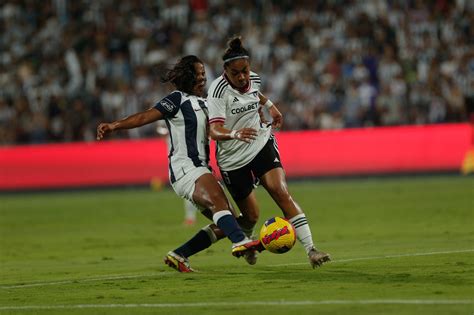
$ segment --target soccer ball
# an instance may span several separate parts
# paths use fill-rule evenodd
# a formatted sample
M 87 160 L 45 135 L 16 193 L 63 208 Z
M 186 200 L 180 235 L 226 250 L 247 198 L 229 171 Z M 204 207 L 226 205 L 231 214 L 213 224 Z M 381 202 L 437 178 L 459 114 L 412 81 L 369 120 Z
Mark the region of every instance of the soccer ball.
M 292 224 L 287 220 L 283 218 L 279 217 L 272 217 L 265 222 L 262 227 L 260 231 L 260 240 L 265 249 L 271 252 L 280 254 L 288 251 L 292 248 L 295 243 L 296 239 L 296 232 Z

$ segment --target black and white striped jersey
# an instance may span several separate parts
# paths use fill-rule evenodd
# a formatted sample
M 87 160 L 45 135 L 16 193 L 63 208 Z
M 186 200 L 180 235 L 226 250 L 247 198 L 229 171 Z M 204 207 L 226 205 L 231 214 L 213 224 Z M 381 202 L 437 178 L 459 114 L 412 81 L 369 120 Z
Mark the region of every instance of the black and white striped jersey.
M 205 99 L 179 91 L 174 91 L 156 104 L 154 108 L 158 110 L 164 115 L 165 121 L 169 131 L 169 174 L 170 182 L 174 183 L 191 170 L 199 166 L 208 167 L 209 159 L 208 117 L 208 110 Z
M 208 91 L 209 123 L 222 122 L 225 128 L 231 130 L 238 130 L 242 128 L 255 128 L 258 132 L 257 139 L 249 143 L 237 140 L 217 141 L 217 160 L 220 168 L 225 171 L 231 171 L 242 167 L 249 163 L 267 143 L 271 133 L 271 127 L 265 126 L 261 124 L 260 117 L 258 113 L 259 106 L 259 91 L 261 83 L 260 77 L 255 72 L 250 72 L 250 83 L 247 90 L 243 92 L 237 90 L 233 88 L 224 75 L 221 76 L 212 82 Z

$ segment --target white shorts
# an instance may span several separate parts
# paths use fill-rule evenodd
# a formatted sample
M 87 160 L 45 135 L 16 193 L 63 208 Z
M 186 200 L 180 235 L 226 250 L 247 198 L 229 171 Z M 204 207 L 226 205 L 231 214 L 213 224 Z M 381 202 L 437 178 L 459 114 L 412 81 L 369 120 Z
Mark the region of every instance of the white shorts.
M 208 168 L 204 167 L 197 167 L 182 177 L 177 181 L 171 184 L 173 188 L 177 195 L 185 199 L 190 201 L 196 205 L 193 199 L 193 195 L 195 188 L 195 183 L 202 175 L 207 174 L 212 174 Z

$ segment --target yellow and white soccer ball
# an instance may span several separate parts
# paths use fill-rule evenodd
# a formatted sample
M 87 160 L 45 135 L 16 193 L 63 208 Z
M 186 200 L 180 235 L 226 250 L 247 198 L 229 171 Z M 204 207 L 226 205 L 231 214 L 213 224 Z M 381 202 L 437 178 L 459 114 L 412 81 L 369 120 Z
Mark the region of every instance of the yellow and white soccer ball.
M 283 218 L 279 217 L 273 217 L 265 221 L 260 231 L 260 240 L 265 249 L 271 252 L 280 254 L 288 251 L 292 248 L 295 243 L 296 239 L 296 232 L 292 224 L 287 220 Z

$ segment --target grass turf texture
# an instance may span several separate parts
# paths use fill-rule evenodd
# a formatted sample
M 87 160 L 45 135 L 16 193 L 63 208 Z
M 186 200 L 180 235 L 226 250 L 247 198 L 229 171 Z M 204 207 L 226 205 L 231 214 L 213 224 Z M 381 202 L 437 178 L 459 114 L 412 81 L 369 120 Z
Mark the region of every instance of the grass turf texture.
M 294 312 L 301 314 L 327 313 L 376 314 L 472 314 L 474 310 L 474 178 L 455 176 L 355 179 L 290 183 L 290 191 L 306 212 L 317 246 L 331 253 L 334 261 L 313 271 L 300 244 L 284 255 L 261 252 L 257 265 L 252 266 L 230 255 L 230 241 L 223 240 L 191 258 L 191 266 L 200 271 L 192 274 L 179 274 L 162 263 L 163 256 L 193 235 L 202 225 L 209 223 L 201 216 L 196 227 L 183 227 L 183 202 L 169 188 L 156 193 L 145 189 L 0 195 L 0 314 L 92 314 L 179 314 L 183 313 L 230 314 L 258 314 Z M 258 227 L 270 216 L 282 215 L 263 189 L 259 188 L 257 192 L 262 212 Z M 28 309 L 16 309 L 11 307 L 35 306 Z

